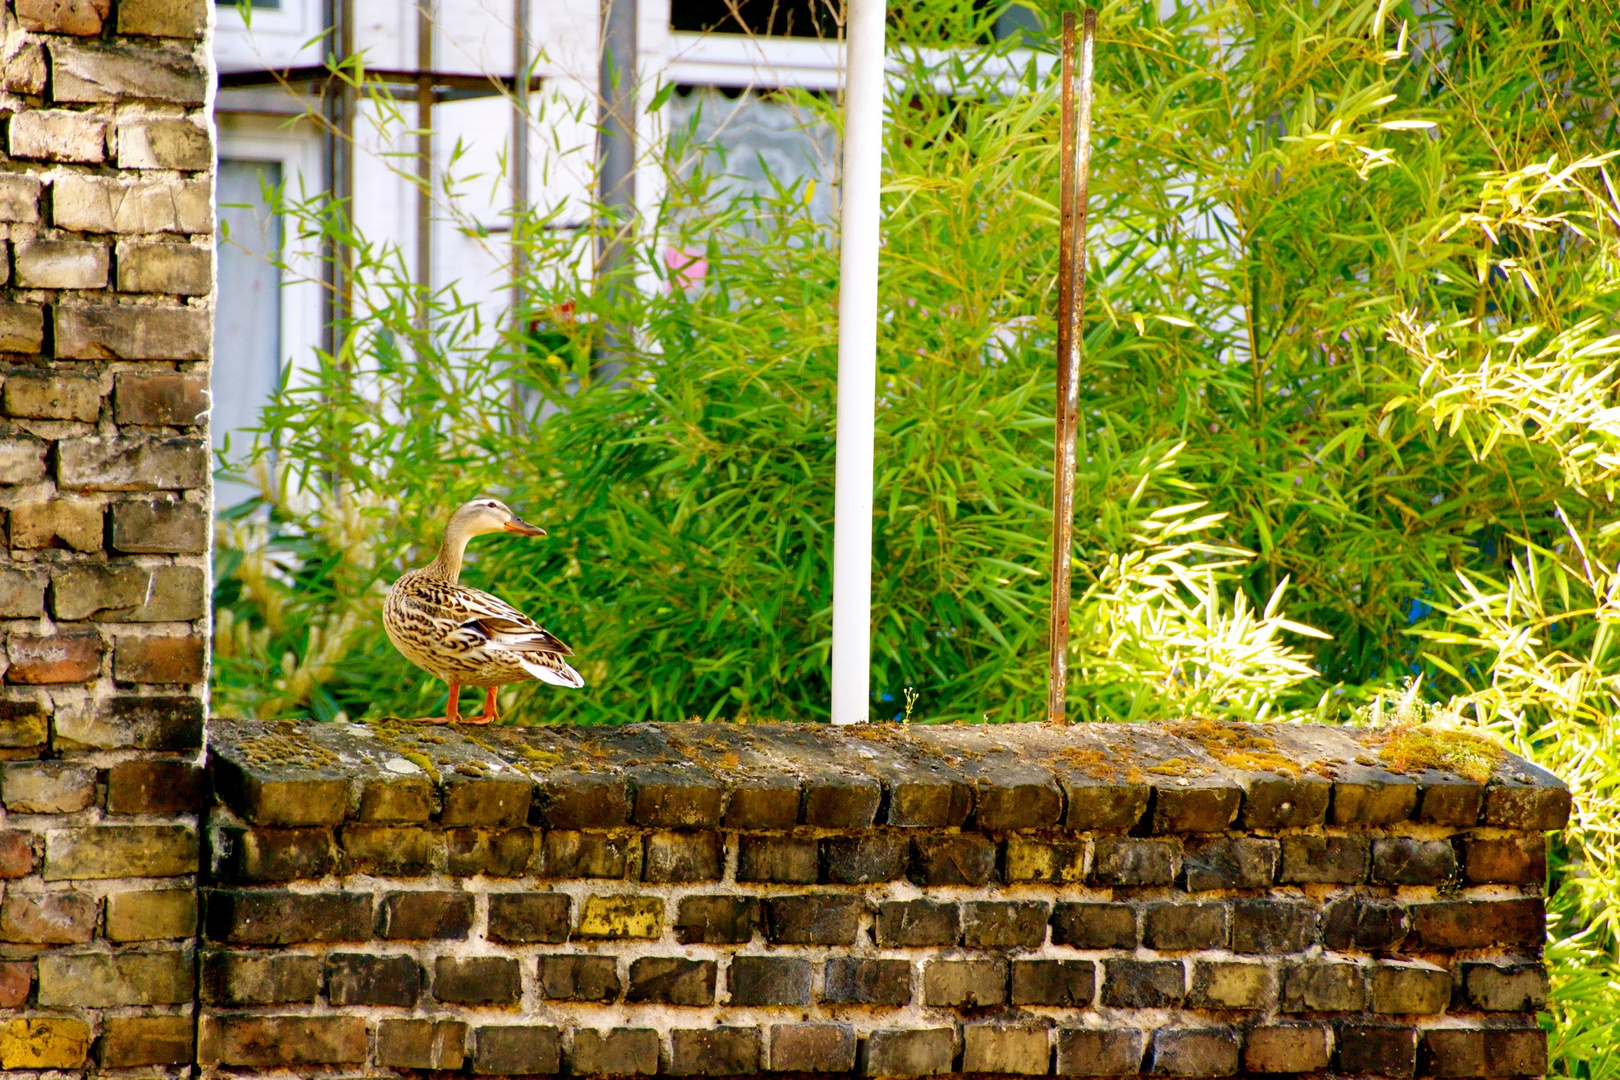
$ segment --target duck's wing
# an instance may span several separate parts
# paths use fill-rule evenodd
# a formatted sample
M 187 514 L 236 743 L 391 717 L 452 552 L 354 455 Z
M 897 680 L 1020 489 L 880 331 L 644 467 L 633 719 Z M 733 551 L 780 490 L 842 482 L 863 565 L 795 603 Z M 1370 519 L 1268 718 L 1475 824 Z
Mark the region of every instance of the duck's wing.
M 436 587 L 408 599 L 407 604 L 420 605 L 425 609 L 422 613 L 440 624 L 452 624 L 455 628 L 451 636 L 461 639 L 463 645 L 485 644 L 522 653 L 538 653 L 562 656 L 573 655 L 570 648 L 519 610 L 492 594 L 463 586 L 435 583 Z

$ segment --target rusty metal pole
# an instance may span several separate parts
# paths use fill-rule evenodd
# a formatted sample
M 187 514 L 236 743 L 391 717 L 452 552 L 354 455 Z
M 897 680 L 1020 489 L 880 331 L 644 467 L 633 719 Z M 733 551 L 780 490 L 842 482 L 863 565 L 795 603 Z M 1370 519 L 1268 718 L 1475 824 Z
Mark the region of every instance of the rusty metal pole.
M 1081 358 L 1087 212 L 1096 12 L 1088 8 L 1084 13 L 1078 60 L 1078 93 L 1076 89 L 1075 20 L 1072 12 L 1064 14 L 1062 31 L 1060 221 L 1057 393 L 1055 443 L 1048 717 L 1053 722 L 1066 722 L 1067 649 L 1069 636 L 1074 487 L 1078 420 L 1078 384 Z

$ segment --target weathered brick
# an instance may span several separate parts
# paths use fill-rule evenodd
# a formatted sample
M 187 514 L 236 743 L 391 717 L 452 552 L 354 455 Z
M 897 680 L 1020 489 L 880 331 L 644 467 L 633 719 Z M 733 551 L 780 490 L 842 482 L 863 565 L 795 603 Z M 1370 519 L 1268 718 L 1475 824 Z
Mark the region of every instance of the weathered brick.
M 1052 905 L 1045 901 L 969 901 L 963 907 L 963 944 L 969 947 L 1038 949 L 1045 941 L 1047 924 Z
M 24 28 L 36 32 L 66 34 L 80 36 L 95 36 L 101 33 L 104 21 L 110 13 L 110 0 L 18 0 L 16 7 L 18 18 Z
M 643 880 L 652 883 L 682 883 L 719 880 L 724 866 L 724 847 L 721 833 L 706 832 L 653 832 L 646 837 L 644 843 Z
M 6 681 L 18 684 L 60 684 L 89 682 L 99 677 L 105 644 L 100 634 L 93 630 L 72 630 L 43 635 L 14 633 L 7 637 L 7 653 L 9 665 L 6 671 Z
M 656 938 L 662 934 L 664 901 L 661 897 L 631 896 L 606 896 L 592 895 L 584 903 L 578 927 L 578 934 L 583 937 L 622 938 Z
M 1085 841 L 1048 842 L 1015 835 L 1006 840 L 1004 862 L 1006 879 L 1010 882 L 1040 881 L 1056 884 L 1073 884 L 1085 880 L 1087 845 Z
M 833 957 L 826 960 L 823 1001 L 833 1003 L 877 1005 L 904 1005 L 910 1003 L 912 991 L 912 964 L 907 960 L 873 959 L 842 957 Z
M 43 346 L 44 324 L 44 311 L 41 307 L 18 303 L 0 303 L 0 352 L 37 354 Z M 9 445 L 4 457 L 0 459 L 0 483 L 19 483 L 23 480 L 9 478 L 18 474 L 18 465 L 14 462 L 15 452 Z M 35 475 L 29 474 L 24 479 L 35 479 Z
M 1408 909 L 1411 920 L 1413 938 L 1421 947 L 1446 949 L 1498 947 L 1503 948 L 1541 946 L 1545 931 L 1545 908 L 1543 899 L 1531 899 L 1443 901 L 1411 904 Z
M 1535 1012 L 1546 1004 L 1548 992 L 1548 977 L 1545 967 L 1539 963 L 1464 962 L 1461 966 L 1463 992 L 1466 1002 L 1484 1011 Z
M 605 829 L 624 825 L 629 821 L 631 806 L 630 784 L 622 775 L 587 773 L 548 774 L 538 783 L 536 796 L 531 804 L 532 823 L 552 829 Z
M 634 1003 L 659 1003 L 675 1005 L 703 1006 L 714 1004 L 717 975 L 717 963 L 707 960 L 691 960 L 680 957 L 642 957 L 631 962 L 626 1001 Z
M 672 1075 L 741 1075 L 758 1073 L 760 1066 L 760 1049 L 758 1028 L 729 1025 L 703 1029 L 672 1029 L 671 1034 L 672 1053 L 669 1071 Z
M 1454 782 L 1425 783 L 1420 790 L 1417 820 L 1427 824 L 1471 827 L 1479 822 L 1483 805 L 1484 789 L 1480 784 L 1461 780 Z
M 443 848 L 442 835 L 428 829 L 375 825 L 348 825 L 341 830 L 341 845 L 350 866 L 355 872 L 404 877 L 424 876 L 434 871 Z
M 385 1067 L 437 1071 L 458 1071 L 463 1066 L 468 1028 L 466 1023 L 453 1020 L 401 1019 L 384 1019 L 377 1026 L 376 1056 L 378 1064 Z
M 317 956 L 284 952 L 230 952 L 210 951 L 203 954 L 201 968 L 201 1000 L 211 1004 L 238 1006 L 307 1003 L 313 1002 L 319 993 L 321 981 L 321 958 Z
M 126 360 L 199 360 L 208 358 L 211 330 L 211 313 L 203 308 L 120 305 L 60 306 L 54 309 L 56 356 L 65 359 Z M 100 248 L 104 260 L 106 248 Z
M 909 901 L 884 901 L 879 906 L 874 928 L 876 943 L 883 947 L 907 947 L 953 945 L 961 938 L 960 910 L 956 903 L 925 900 Z
M 739 882 L 760 882 L 810 884 L 817 880 L 819 868 L 819 848 L 817 840 L 806 838 L 757 836 L 742 835 L 739 842 L 739 856 L 736 877 Z
M 212 252 L 207 248 L 178 243 L 120 240 L 116 250 L 117 272 L 116 284 L 119 291 L 130 293 L 152 293 L 188 296 L 206 296 L 212 289 Z
M 758 1006 L 781 1005 L 808 1006 L 811 1002 L 811 965 L 809 960 L 801 957 L 755 956 L 735 956 L 729 965 L 727 980 L 730 1004 L 737 1006 Z
M 1335 781 L 1328 820 L 1334 826 L 1382 826 L 1411 819 L 1418 804 L 1419 786 L 1414 780 L 1381 770 L 1364 768 L 1349 778 Z
M 1136 909 L 1127 904 L 1092 902 L 1065 902 L 1057 904 L 1051 922 L 1053 943 L 1087 949 L 1135 949 L 1139 943 Z
M 191 889 L 170 889 L 116 892 L 106 896 L 106 938 L 112 941 L 126 942 L 191 938 L 196 932 L 198 914 L 196 892 Z
M 0 440 L 0 484 L 21 484 L 43 479 L 45 472 L 45 459 L 46 444 L 40 440 L 28 438 L 10 438 Z
M 747 896 L 710 895 L 682 897 L 679 904 L 675 926 L 676 938 L 684 944 L 743 944 L 751 941 L 762 920 L 759 900 Z
M 1118 782 L 1099 782 L 1081 775 L 1071 774 L 1059 779 L 1066 798 L 1064 828 L 1074 831 L 1103 830 L 1129 830 L 1136 826 L 1145 813 L 1151 796 L 1151 787 L 1144 783 Z
M 658 1032 L 652 1029 L 614 1028 L 606 1030 L 578 1029 L 573 1033 L 572 1074 L 579 1076 L 604 1075 L 652 1075 L 658 1071 L 660 1048 Z
M 1279 1009 L 1285 1012 L 1353 1012 L 1362 1010 L 1367 1004 L 1364 969 L 1357 963 L 1318 959 L 1286 965 L 1282 971 Z
M 1195 1008 L 1228 1009 L 1261 1009 L 1269 1002 L 1273 977 L 1269 966 L 1258 962 L 1199 959 L 1194 960 L 1190 992 L 1187 998 L 1188 1005 Z
M 38 957 L 38 1003 L 43 1007 L 99 1008 L 139 1005 L 183 1004 L 191 1001 L 193 994 L 193 960 L 190 948 L 147 952 L 93 953 L 49 952 Z
M 198 488 L 207 484 L 208 452 L 205 442 L 194 438 L 157 438 L 117 436 L 62 440 L 58 450 L 58 482 L 63 488 L 72 489 L 121 491 Z M 125 573 L 141 570 L 140 582 L 163 579 L 157 570 L 192 571 L 193 567 L 149 568 L 116 568 Z M 69 603 L 69 610 L 83 606 Z M 198 616 L 178 616 L 188 620 Z
M 203 708 L 200 698 L 184 695 L 119 695 L 102 698 L 93 709 L 60 709 L 53 719 L 56 744 L 65 749 L 103 749 L 194 750 L 202 745 Z
M 49 572 L 43 568 L 35 569 L 0 568 L 0 618 L 36 618 L 44 614 L 44 595 L 49 579 Z
M 979 829 L 986 831 L 1047 828 L 1058 824 L 1063 808 L 1062 790 L 1053 776 L 1044 769 L 1016 769 L 991 777 L 980 777 L 975 794 L 975 814 Z
M 866 1041 L 860 1071 L 867 1076 L 925 1076 L 952 1072 L 956 1034 L 951 1028 L 878 1029 L 871 1032 Z
M 1330 883 L 1345 884 L 1358 883 L 1366 880 L 1370 861 L 1370 839 L 1365 836 L 1331 836 L 1295 835 L 1283 837 L 1281 843 L 1281 863 L 1278 880 L 1283 883 Z
M 559 1072 L 561 1067 L 561 1032 L 557 1027 L 534 1025 L 503 1025 L 476 1028 L 473 1035 L 472 1072 L 476 1075 L 545 1075 Z
M 203 569 L 190 566 L 175 566 L 81 565 L 56 568 L 53 572 L 52 611 L 57 619 L 89 619 L 100 622 L 160 622 L 191 621 L 202 617 L 205 595 Z
M 1321 824 L 1325 821 L 1333 785 L 1327 779 L 1307 773 L 1299 776 L 1253 775 L 1243 781 L 1244 795 L 1238 826 L 1243 830 L 1266 829 L 1303 828 Z
M 881 802 L 882 786 L 873 778 L 850 773 L 823 771 L 815 771 L 803 781 L 803 820 L 806 825 L 822 828 L 859 830 L 869 828 L 874 821 Z
M 1247 1071 L 1259 1073 L 1303 1073 L 1314 1072 L 1327 1068 L 1331 1062 L 1331 1031 L 1326 1025 L 1292 1023 L 1256 1026 L 1248 1031 L 1244 1047 L 1244 1064 Z
M 50 44 L 52 93 L 58 103 L 116 102 L 143 98 L 188 105 L 201 105 L 205 102 L 208 76 L 189 53 L 119 42 L 84 43 L 60 41 Z M 198 227 L 184 231 L 208 232 L 210 225 L 205 210 Z M 63 181 L 57 180 L 56 187 L 60 193 Z M 133 232 L 158 230 L 129 229 Z
M 1342 896 L 1334 899 L 1323 907 L 1321 930 L 1323 942 L 1328 948 L 1341 951 L 1352 949 L 1379 950 L 1392 949 L 1404 939 L 1408 931 L 1406 908 L 1394 899 L 1354 896 Z
M 26 288 L 69 290 L 91 290 L 106 288 L 110 264 L 108 246 L 103 243 L 76 241 L 53 241 L 37 240 L 17 247 L 15 255 L 15 279 L 18 286 Z M 24 112 L 21 116 L 36 115 Z M 12 131 L 16 131 L 14 118 Z
M 1181 841 L 1173 839 L 1142 839 L 1102 837 L 1095 840 L 1091 876 L 1095 884 L 1118 886 L 1149 885 L 1168 885 L 1173 882 L 1179 869 Z
M 36 862 L 34 848 L 34 833 L 11 829 L 0 829 L 0 880 L 22 877 L 32 872 Z
M 1038 1026 L 975 1023 L 964 1026 L 963 1062 L 961 1071 L 971 1073 L 994 1073 L 1016 1075 L 1044 1075 L 1048 1072 L 1050 1057 L 1048 1029 Z
M 485 829 L 463 828 L 448 830 L 446 834 L 446 868 L 451 877 L 468 877 L 483 874 L 496 877 L 521 877 L 529 871 L 535 844 L 534 834 L 529 829 Z
M 923 973 L 923 1002 L 927 1005 L 959 1008 L 999 1005 L 1007 1000 L 1008 964 L 1002 960 L 948 960 L 936 959 L 925 962 Z
M 51 830 L 46 833 L 46 853 L 43 874 L 45 880 L 98 879 L 125 877 L 160 877 L 193 874 L 198 870 L 198 841 L 195 829 L 188 825 L 98 825 L 72 829 Z
M 1185 971 L 1181 961 L 1147 961 L 1111 958 L 1103 962 L 1104 976 L 1101 1000 L 1107 1006 L 1131 1008 L 1164 1008 L 1180 1006 L 1185 996 Z
M 436 959 L 432 993 L 436 1000 L 449 1004 L 476 1005 L 512 1005 L 519 1001 L 521 993 L 521 980 L 518 960 L 512 958 L 497 956 L 441 956 Z
M 1286 900 L 1250 899 L 1232 901 L 1232 947 L 1235 952 L 1246 954 L 1292 953 L 1302 951 L 1316 939 L 1318 916 L 1316 907 L 1308 903 Z
M 4 389 L 4 408 L 7 415 L 15 417 L 93 422 L 99 416 L 102 392 L 100 379 L 92 376 L 53 373 L 32 374 L 14 373 L 7 377 Z M 21 546 L 16 541 L 16 527 L 14 519 L 12 547 Z M 96 507 L 98 542 L 100 508 Z
M 804 895 L 768 898 L 765 903 L 767 937 L 773 944 L 803 944 L 850 945 L 855 943 L 863 904 L 859 898 L 837 895 Z
M 714 828 L 720 824 L 724 805 L 725 790 L 719 781 L 709 776 L 654 767 L 635 771 L 632 796 L 632 820 L 640 825 L 656 828 Z
M 559 943 L 567 941 L 570 925 L 570 897 L 561 893 L 511 893 L 489 895 L 488 935 L 489 940 L 518 944 Z
M 1150 1070 L 1157 1075 L 1204 1077 L 1232 1075 L 1239 1070 L 1240 1036 L 1236 1030 L 1228 1028 L 1160 1029 L 1154 1031 Z
M 1515 784 L 1494 784 L 1486 789 L 1483 818 L 1485 825 L 1535 832 L 1562 829 L 1567 823 L 1572 807 L 1571 793 L 1563 784 L 1551 785 L 1522 786 Z
M 388 892 L 381 899 L 377 915 L 377 935 L 388 940 L 465 940 L 473 919 L 473 899 L 471 894 L 463 891 L 433 891 Z M 566 896 L 562 908 L 566 914 Z
M 1441 885 L 1451 880 L 1456 875 L 1457 863 L 1455 850 L 1448 840 L 1420 840 L 1409 837 L 1376 838 L 1373 843 L 1371 880 L 1375 883 L 1393 885 Z
M 1145 1050 L 1145 1037 L 1142 1031 L 1134 1029 L 1060 1028 L 1056 1032 L 1056 1074 L 1062 1076 L 1135 1076 L 1141 1071 Z
M 1532 836 L 1480 839 L 1470 838 L 1463 841 L 1464 878 L 1471 883 L 1544 884 L 1547 876 L 1546 843 L 1542 836 Z
M 857 1060 L 857 1040 L 853 1026 L 839 1023 L 799 1023 L 771 1025 L 769 1071 L 782 1072 L 853 1073 Z
M 962 778 L 926 769 L 883 776 L 886 804 L 881 812 L 884 824 L 904 828 L 961 827 L 972 811 L 973 790 Z
M 103 542 L 103 508 L 101 504 L 79 498 L 58 498 L 20 504 L 12 508 L 10 527 L 11 547 L 15 549 L 37 549 L 59 547 L 88 552 L 100 552 Z
M 1244 791 L 1235 784 L 1222 784 L 1218 786 L 1178 786 L 1156 785 L 1152 809 L 1151 831 L 1155 833 L 1218 832 L 1226 830 L 1234 821 L 1242 803 Z
M 639 858 L 640 837 L 563 830 L 545 832 L 543 843 L 545 876 L 555 878 L 596 878 L 623 879 Z
M 614 957 L 573 954 L 540 956 L 538 972 L 541 997 L 556 1000 L 609 1002 L 617 1000 L 621 989 L 621 983 L 617 971 L 617 962 Z
M 1096 994 L 1095 964 L 1089 960 L 1013 960 L 1011 968 L 1011 1004 L 1016 1005 L 1044 1005 L 1071 1008 L 1088 1008 Z
M 909 852 L 909 840 L 898 832 L 868 832 L 851 837 L 833 837 L 822 840 L 821 847 L 824 880 L 831 883 L 850 885 L 875 883 L 896 880 L 904 874 Z
M 10 93 L 33 96 L 41 96 L 45 93 L 47 68 L 43 44 L 36 42 L 16 47 L 0 66 L 0 86 Z
M 96 796 L 96 772 L 94 768 L 62 762 L 41 762 L 6 765 L 0 777 L 0 797 L 8 810 L 17 813 L 63 814 L 76 812 L 93 804 Z
M 1423 1033 L 1423 1058 L 1425 1075 L 1440 1077 L 1484 1077 L 1543 1076 L 1547 1071 L 1546 1033 L 1538 1028 L 1518 1028 L 1472 1029 L 1429 1029 Z
M 461 776 L 446 776 L 443 785 L 443 806 L 439 821 L 446 826 L 515 826 L 526 822 L 533 794 L 533 783 L 525 778 L 514 778 L 509 776 L 472 778 Z
M 220 827 L 212 835 L 213 868 L 218 881 L 258 883 L 322 878 L 337 869 L 338 861 L 331 830 L 323 828 L 301 828 L 297 829 Z
M 195 39 L 202 37 L 208 22 L 206 0 L 124 0 L 118 6 L 117 25 L 119 34 Z M 206 164 L 193 167 L 207 168 Z
M 1451 975 L 1445 969 L 1421 962 L 1400 963 L 1380 962 L 1374 966 L 1370 981 L 1370 1006 L 1372 1012 L 1386 1014 L 1436 1014 L 1442 1011 L 1450 1000 L 1452 989 Z
M 207 937 L 213 941 L 249 945 L 275 945 L 327 941 L 362 941 L 371 938 L 373 919 L 373 896 L 368 893 L 331 892 L 314 894 L 272 890 L 211 890 L 206 898 L 204 923 Z
M 364 1063 L 370 1048 L 365 1018 L 358 1016 L 237 1016 L 206 1015 L 201 1021 L 199 1058 L 204 1066 L 221 1065 L 248 1068 L 271 1068 L 304 1065 L 335 1065 Z
M 330 953 L 326 959 L 327 996 L 333 1006 L 371 1005 L 409 1007 L 416 1005 L 423 988 L 424 976 L 420 965 L 414 956 L 400 954 L 376 955 L 361 953 Z
M 1161 951 L 1169 951 L 1226 948 L 1229 937 L 1226 905 L 1216 902 L 1164 902 L 1145 905 L 1143 911 L 1143 942 L 1147 947 Z
M 1182 864 L 1187 889 L 1193 892 L 1220 889 L 1267 888 L 1274 882 L 1281 847 L 1276 840 L 1247 837 L 1223 838 L 1188 842 L 1186 846 Z
M 91 1037 L 90 1028 L 82 1020 L 64 1017 L 41 1017 L 37 1018 L 13 1018 L 0 1025 L 0 1069 L 14 1070 L 29 1069 L 77 1069 L 84 1065 L 88 1055 Z
M 8 149 L 12 158 L 99 164 L 105 156 L 107 123 L 105 119 L 90 113 L 51 109 L 24 109 L 11 118 L 8 133 Z M 100 288 L 105 286 L 106 250 L 101 246 L 102 283 L 98 285 L 58 285 L 31 283 L 33 275 L 23 275 L 22 249 L 19 249 L 17 271 L 19 284 L 37 288 Z
M 422 823 L 430 819 L 434 810 L 434 786 L 427 776 L 401 776 L 387 775 L 369 778 L 362 782 L 358 819 L 365 822 Z
M 38 221 L 38 206 L 42 188 L 40 180 L 35 177 L 17 173 L 0 174 L 0 221 L 20 223 L 33 223 Z M 18 10 L 32 2 L 51 2 L 51 0 L 22 0 Z
M 30 944 L 84 944 L 94 937 L 99 905 L 92 895 L 75 892 L 22 893 L 13 889 L 7 893 L 0 907 L 0 941 Z
M 193 1057 L 193 1030 L 191 1017 L 184 1015 L 110 1017 L 105 1020 L 99 1045 L 100 1063 L 107 1068 L 123 1068 L 151 1065 L 190 1065 Z
M 207 379 L 199 374 L 166 373 L 119 373 L 115 380 L 115 420 L 124 425 L 195 426 L 202 423 L 210 406 Z M 179 527 L 184 521 L 167 522 L 159 514 L 182 515 L 188 512 L 178 508 L 192 504 L 174 503 L 148 503 L 148 507 L 163 507 L 146 510 L 156 526 L 172 529 Z M 131 518 L 131 528 L 143 524 L 139 516 Z M 139 539 L 139 534 L 131 533 L 131 539 Z
M 781 829 L 791 828 L 798 821 L 801 799 L 800 781 L 793 776 L 756 774 L 741 778 L 731 791 L 723 821 L 727 828 L 736 830 Z
M 912 854 L 909 876 L 912 881 L 923 886 L 964 885 L 981 886 L 994 878 L 997 852 L 996 846 L 988 837 L 974 833 L 917 837 L 912 842 Z
M 119 636 L 115 639 L 113 673 L 115 680 L 128 683 L 194 683 L 202 681 L 206 660 L 206 641 L 199 635 L 183 634 L 148 637 Z
M 0 1009 L 21 1009 L 26 1003 L 32 990 L 34 965 L 31 960 L 9 960 L 0 962 Z

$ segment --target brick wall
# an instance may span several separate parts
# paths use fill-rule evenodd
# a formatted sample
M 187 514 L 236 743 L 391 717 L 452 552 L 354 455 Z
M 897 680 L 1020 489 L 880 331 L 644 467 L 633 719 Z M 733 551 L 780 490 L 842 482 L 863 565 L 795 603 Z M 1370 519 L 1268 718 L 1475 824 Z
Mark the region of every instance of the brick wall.
M 5 5 L 0 94 L 0 365 L 0 532 L 7 544 L 0 576 L 0 617 L 5 620 L 0 737 L 0 1070 L 136 1070 L 142 1075 L 186 1073 L 192 1056 L 199 769 L 205 681 L 210 471 L 205 424 L 213 269 L 207 0 L 16 0 Z
M 205 1075 L 255 1075 L 275 1070 L 369 1076 L 451 1069 L 482 1075 L 843 1073 L 911 1076 L 956 1073 L 1213 1076 L 1322 1072 L 1393 1077 L 1530 1077 L 1546 1072 L 1546 1045 L 1534 1015 L 1544 1000 L 1544 834 L 1566 821 L 1570 796 L 1557 779 L 1510 757 L 1485 786 L 1442 771 L 1397 775 L 1347 729 L 1147 725 L 832 729 L 806 726 L 646 725 L 621 729 L 493 729 L 220 721 L 213 727 L 198 1060 Z

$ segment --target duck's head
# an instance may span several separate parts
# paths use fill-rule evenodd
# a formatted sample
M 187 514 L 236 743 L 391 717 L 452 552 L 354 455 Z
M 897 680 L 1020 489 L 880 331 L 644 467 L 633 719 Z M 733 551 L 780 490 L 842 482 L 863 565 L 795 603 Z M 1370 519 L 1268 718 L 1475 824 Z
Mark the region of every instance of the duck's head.
M 480 498 L 465 503 L 453 514 L 447 529 L 447 535 L 459 535 L 467 537 L 502 532 L 509 532 L 526 536 L 543 537 L 547 534 L 542 528 L 528 523 L 518 517 L 501 501 L 491 498 Z

